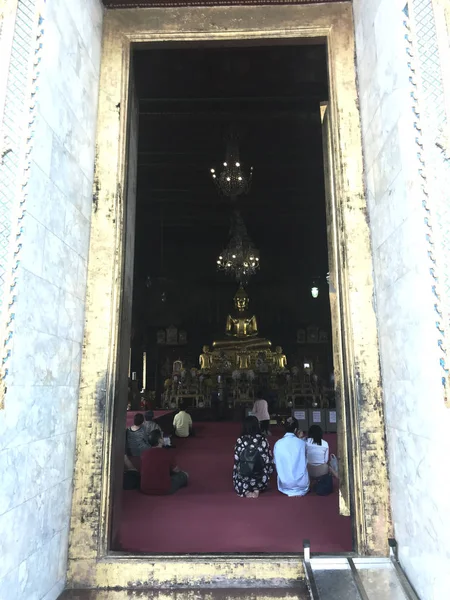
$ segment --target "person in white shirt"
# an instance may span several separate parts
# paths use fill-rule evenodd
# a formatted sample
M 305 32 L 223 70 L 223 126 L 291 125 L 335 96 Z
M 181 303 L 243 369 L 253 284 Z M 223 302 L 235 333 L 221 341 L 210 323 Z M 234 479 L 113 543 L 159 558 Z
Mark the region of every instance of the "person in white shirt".
M 307 446 L 306 450 L 308 467 L 308 471 L 311 478 L 317 478 L 321 477 L 329 472 L 329 468 L 328 464 L 329 460 L 329 447 L 327 442 L 323 438 L 323 432 L 320 426 L 316 425 L 312 425 L 308 431 L 308 437 L 306 441 Z
M 177 437 L 184 438 L 189 437 L 194 435 L 192 417 L 185 411 L 185 407 L 184 403 L 180 403 L 180 410 L 175 416 L 173 422 L 174 432 Z
M 286 433 L 274 446 L 274 461 L 276 466 L 278 477 L 278 490 L 282 493 L 288 496 L 303 496 L 307 494 L 309 490 L 309 477 L 307 468 L 306 449 L 306 442 L 302 439 L 298 437 L 298 420 L 290 416 L 286 421 L 285 425 Z
M 270 413 L 269 415 L 268 404 L 266 400 L 265 400 L 261 391 L 258 391 L 256 395 L 256 400 L 254 403 L 252 411 L 253 415 L 258 419 L 260 427 L 261 433 L 269 436 Z

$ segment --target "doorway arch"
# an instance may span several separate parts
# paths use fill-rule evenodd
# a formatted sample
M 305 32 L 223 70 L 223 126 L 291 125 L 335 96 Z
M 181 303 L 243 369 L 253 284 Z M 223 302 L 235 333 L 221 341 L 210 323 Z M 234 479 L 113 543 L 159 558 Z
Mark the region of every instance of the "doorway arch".
M 101 73 L 86 312 L 77 433 L 77 444 L 69 555 L 69 587 L 163 587 L 169 585 L 201 585 L 206 581 L 222 581 L 224 574 L 235 581 L 266 582 L 284 581 L 297 579 L 300 567 L 296 557 L 246 557 L 204 557 L 138 557 L 111 552 L 113 503 L 120 494 L 121 474 L 115 467 L 123 456 L 126 383 L 131 313 L 136 178 L 137 112 L 131 56 L 135 44 L 248 40 L 286 39 L 327 44 L 330 102 L 323 112 L 325 151 L 328 179 L 328 237 L 332 270 L 333 335 L 342 465 L 340 499 L 341 513 L 352 515 L 355 553 L 385 555 L 391 528 L 378 339 L 373 301 L 372 257 L 363 178 L 362 153 L 354 58 L 354 40 L 351 4 L 332 3 L 319 5 L 145 9 L 107 11 L 105 17 Z

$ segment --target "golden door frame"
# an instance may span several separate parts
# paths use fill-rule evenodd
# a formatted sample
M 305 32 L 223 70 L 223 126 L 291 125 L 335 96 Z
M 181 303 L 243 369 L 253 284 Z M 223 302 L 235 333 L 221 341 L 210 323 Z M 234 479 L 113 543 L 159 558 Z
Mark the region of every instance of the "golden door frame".
M 331 298 L 338 407 L 338 421 L 342 458 L 341 514 L 352 514 L 355 553 L 365 555 L 385 555 L 391 530 L 382 397 L 374 296 L 370 233 L 364 190 L 360 121 L 357 98 L 352 9 L 349 3 L 308 5 L 157 8 L 113 10 L 105 12 L 87 292 L 85 330 L 82 361 L 68 565 L 68 588 L 158 588 L 199 586 L 217 584 L 277 585 L 303 577 L 298 555 L 228 556 L 145 556 L 111 552 L 113 496 L 120 498 L 126 403 L 126 376 L 119 377 L 119 372 L 128 374 L 128 353 L 131 311 L 136 162 L 137 112 L 131 70 L 131 48 L 133 44 L 284 39 L 323 42 L 327 45 L 329 76 L 329 97 L 325 137 L 330 143 L 324 157 L 329 170 L 327 194 L 328 234 L 332 266 Z M 299 531 L 299 554 L 303 548 Z

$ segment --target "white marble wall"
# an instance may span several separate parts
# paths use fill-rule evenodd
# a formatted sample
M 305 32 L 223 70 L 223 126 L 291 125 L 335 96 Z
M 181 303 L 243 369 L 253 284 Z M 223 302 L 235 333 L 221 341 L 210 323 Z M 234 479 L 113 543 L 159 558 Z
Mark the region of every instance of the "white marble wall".
M 84 322 L 84 307 L 90 223 L 103 9 L 99 0 L 47 0 L 45 7 L 44 36 L 38 101 L 39 107 L 23 236 L 17 301 L 14 307 L 16 327 L 13 339 L 9 384 L 4 411 L 0 411 L 0 596 L 1 600 L 56 599 L 63 588 L 65 578 L 79 380 L 79 371 Z
M 449 596 L 450 582 L 448 566 L 450 558 L 450 518 L 447 475 L 448 440 L 450 429 L 450 411 L 443 406 L 440 379 L 439 358 L 425 234 L 424 211 L 421 205 L 414 123 L 406 48 L 403 9 L 407 0 L 354 0 L 358 79 L 363 135 L 365 171 L 374 259 L 375 285 L 386 418 L 392 513 L 401 562 L 409 578 L 422 600 L 440 600 Z

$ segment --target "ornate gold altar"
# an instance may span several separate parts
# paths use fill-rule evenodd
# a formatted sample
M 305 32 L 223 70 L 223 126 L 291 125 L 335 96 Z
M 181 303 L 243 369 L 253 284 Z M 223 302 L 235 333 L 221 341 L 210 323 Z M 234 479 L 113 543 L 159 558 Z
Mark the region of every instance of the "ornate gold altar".
M 256 316 L 249 311 L 249 296 L 241 284 L 234 298 L 234 311 L 227 316 L 225 331 L 227 338 L 220 340 L 214 341 L 212 353 L 208 349 L 200 356 L 200 364 L 202 369 L 221 374 L 231 373 L 236 370 L 244 371 L 253 370 L 264 373 L 271 373 L 276 367 L 278 363 L 271 349 L 271 341 L 259 336 Z
M 277 391 L 283 404 L 286 400 L 290 375 L 287 369 L 287 359 L 279 345 L 273 353 L 271 341 L 258 336 L 257 317 L 249 311 L 249 296 L 241 284 L 234 298 L 234 311 L 227 316 L 225 330 L 226 337 L 221 340 L 213 341 L 212 350 L 206 344 L 199 358 L 199 371 L 195 368 L 185 369 L 180 361 L 175 361 L 172 376 L 166 380 L 162 405 L 166 408 L 177 408 L 182 400 L 186 400 L 198 408 L 210 407 L 212 391 L 223 395 L 226 388 L 229 401 L 236 403 L 253 401 L 257 387 L 269 388 Z

